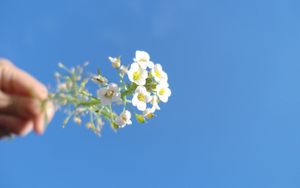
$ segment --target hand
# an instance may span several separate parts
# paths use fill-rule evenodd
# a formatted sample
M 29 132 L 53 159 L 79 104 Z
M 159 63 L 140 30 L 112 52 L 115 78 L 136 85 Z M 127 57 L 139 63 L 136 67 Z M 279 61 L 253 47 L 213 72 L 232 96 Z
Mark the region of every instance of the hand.
M 44 132 L 45 116 L 50 121 L 54 114 L 54 107 L 52 103 L 48 102 L 42 105 L 44 101 L 48 98 L 48 92 L 46 87 L 34 78 L 25 72 L 19 69 L 15 66 L 9 61 L 4 59 L 0 59 L 0 138 L 4 135 L 10 135 L 12 134 L 25 136 L 26 135 L 33 130 L 38 134 L 42 134 Z

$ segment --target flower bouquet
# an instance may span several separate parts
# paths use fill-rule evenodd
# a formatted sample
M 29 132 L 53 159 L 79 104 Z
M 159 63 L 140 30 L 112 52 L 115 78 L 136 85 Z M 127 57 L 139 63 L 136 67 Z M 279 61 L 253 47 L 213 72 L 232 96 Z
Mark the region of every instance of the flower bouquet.
M 57 87 L 55 92 L 50 95 L 50 99 L 55 103 L 57 107 L 63 109 L 67 115 L 63 123 L 64 127 L 71 119 L 78 124 L 85 122 L 85 126 L 99 136 L 106 120 L 114 131 L 123 128 L 127 125 L 132 124 L 132 113 L 138 123 L 144 123 L 155 116 L 156 111 L 160 109 L 159 103 L 167 103 L 171 93 L 168 82 L 168 76 L 160 64 L 156 64 L 151 61 L 148 53 L 144 51 L 136 51 L 132 64 L 128 67 L 122 64 L 120 57 L 110 57 L 108 58 L 113 68 L 117 71 L 119 78 L 119 83 L 110 82 L 106 76 L 98 69 L 97 74 L 91 74 L 88 76 L 84 76 L 85 73 L 84 69 L 88 63 L 78 67 L 69 68 L 61 63 L 57 65 L 66 72 L 63 74 L 56 72 L 55 76 L 57 80 Z M 96 87 L 95 91 L 89 90 L 87 87 L 90 82 L 94 83 Z

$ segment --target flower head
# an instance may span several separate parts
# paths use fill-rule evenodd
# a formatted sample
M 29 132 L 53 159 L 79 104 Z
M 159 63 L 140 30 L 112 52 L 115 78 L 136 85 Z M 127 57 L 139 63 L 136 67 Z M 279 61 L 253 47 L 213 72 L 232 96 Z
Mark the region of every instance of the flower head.
M 137 63 L 132 63 L 129 71 L 128 72 L 128 77 L 130 81 L 136 83 L 136 84 L 141 86 L 146 84 L 146 80 L 148 77 L 148 72 L 140 67 Z
M 132 105 L 137 107 L 139 109 L 137 110 L 144 111 L 146 109 L 147 105 L 147 103 L 151 101 L 151 97 L 149 92 L 148 92 L 144 86 L 138 86 L 135 91 L 135 93 L 132 100 Z
M 151 73 L 153 76 L 156 82 L 157 81 L 159 83 L 166 83 L 168 81 L 168 77 L 167 73 L 164 72 L 161 65 L 159 64 L 155 64 L 153 68 L 151 69 Z
M 116 58 L 110 57 L 108 58 L 112 64 L 112 65 L 114 68 L 118 68 L 122 65 L 121 64 L 120 58 Z
M 164 84 L 160 84 L 156 87 L 157 95 L 161 101 L 165 103 L 168 102 L 168 99 L 171 95 L 171 89 L 170 91 L 168 84 L 166 83 L 162 83 Z
M 124 111 L 115 119 L 115 123 L 121 128 L 125 127 L 128 124 L 132 124 L 131 117 L 131 113 L 127 110 L 125 111 Z
M 143 51 L 136 51 L 135 58 L 133 59 L 134 61 L 135 62 L 139 64 L 139 65 L 142 69 L 146 69 L 147 67 L 151 68 L 153 67 L 153 63 L 154 62 L 150 61 L 150 56 L 147 52 Z
M 121 95 L 118 88 L 117 84 L 113 83 L 111 83 L 106 87 L 99 89 L 97 93 L 101 100 L 101 104 L 104 105 L 108 105 L 112 103 L 112 102 L 116 102 L 120 100 Z

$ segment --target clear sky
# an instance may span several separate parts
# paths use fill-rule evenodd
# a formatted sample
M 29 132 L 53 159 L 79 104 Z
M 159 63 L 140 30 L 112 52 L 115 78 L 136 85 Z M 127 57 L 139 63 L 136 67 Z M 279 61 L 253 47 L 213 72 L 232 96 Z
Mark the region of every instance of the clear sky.
M 216 0 L 129 0 L 125 1 L 109 0 L 74 0 L 28 1 L 0 0 L 0 56 L 10 58 L 17 65 L 52 87 L 55 85 L 53 74 L 57 69 L 56 64 L 61 61 L 70 66 L 79 64 L 87 60 L 91 62 L 88 71 L 95 71 L 97 67 L 101 67 L 108 77 L 114 76 L 106 57 L 119 55 L 130 64 L 135 50 L 147 50 L 152 56 L 153 61 L 162 64 L 169 75 L 172 95 L 168 104 L 163 106 L 157 118 L 144 125 L 136 124 L 115 133 L 107 126 L 100 139 L 84 128 L 71 123 L 66 129 L 60 128 L 64 117 L 59 111 L 43 137 L 32 134 L 25 138 L 20 138 L 10 141 L 0 142 L 0 187 L 7 188 L 101 187 L 110 188 L 126 187 L 131 188 L 278 188 L 300 188 L 300 13 L 300 2 L 295 0 L 254 0 L 250 1 L 230 0 L 226 1 Z

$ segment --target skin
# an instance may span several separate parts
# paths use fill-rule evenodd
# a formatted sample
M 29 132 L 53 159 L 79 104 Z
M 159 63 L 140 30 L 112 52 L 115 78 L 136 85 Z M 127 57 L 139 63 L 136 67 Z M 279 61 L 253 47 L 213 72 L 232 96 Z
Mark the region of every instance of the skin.
M 43 134 L 45 127 L 45 118 L 46 116 L 49 122 L 52 118 L 54 114 L 54 107 L 52 103 L 46 102 L 44 107 L 42 107 L 42 101 L 46 100 L 48 96 L 48 92 L 46 87 L 41 83 L 29 74 L 18 68 L 14 65 L 8 60 L 4 59 L 0 59 L 0 137 L 8 135 L 15 135 L 24 136 L 28 134 L 34 130 L 39 135 Z

